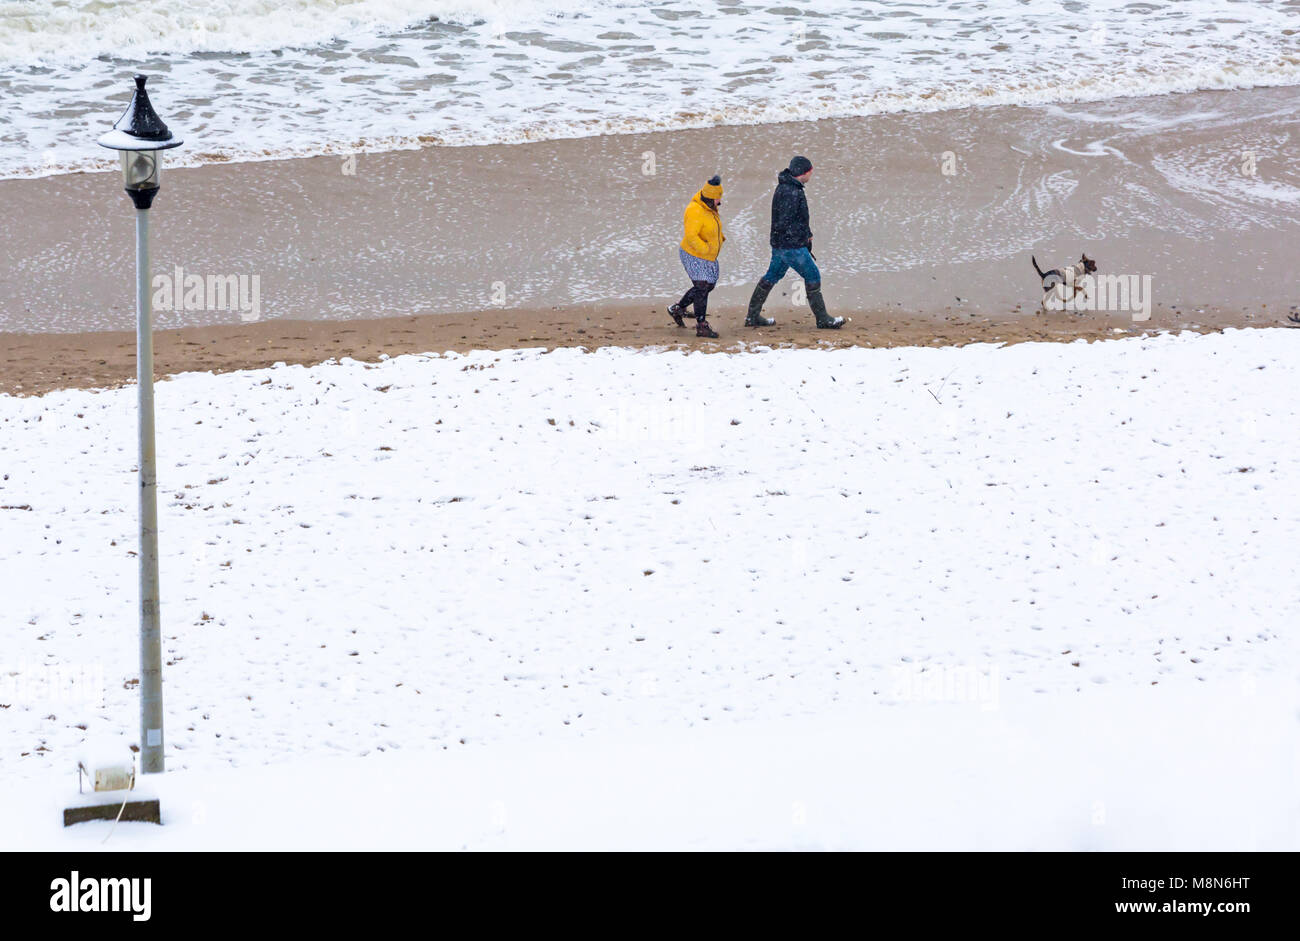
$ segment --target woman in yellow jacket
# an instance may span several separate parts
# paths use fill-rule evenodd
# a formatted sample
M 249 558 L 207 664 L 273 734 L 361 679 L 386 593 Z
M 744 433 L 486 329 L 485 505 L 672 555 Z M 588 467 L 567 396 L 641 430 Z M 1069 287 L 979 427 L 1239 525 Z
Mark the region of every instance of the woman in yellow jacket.
M 697 336 L 715 338 L 719 336 L 706 321 L 708 295 L 716 285 L 719 275 L 719 265 L 717 259 L 725 237 L 722 233 L 718 209 L 723 192 L 720 176 L 714 175 L 692 199 L 684 212 L 684 235 L 679 247 L 679 255 L 692 285 L 678 303 L 670 306 L 667 311 L 678 327 L 685 327 L 684 316 L 687 308 L 693 306 L 697 327 Z

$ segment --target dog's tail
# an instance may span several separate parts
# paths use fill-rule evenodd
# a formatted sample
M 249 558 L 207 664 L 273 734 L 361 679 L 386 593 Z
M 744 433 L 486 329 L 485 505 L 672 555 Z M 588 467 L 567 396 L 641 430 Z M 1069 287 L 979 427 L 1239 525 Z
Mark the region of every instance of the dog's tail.
M 1037 264 L 1035 257 L 1031 255 L 1031 261 L 1040 279 L 1042 279 L 1045 277 L 1045 273 L 1041 270 Z

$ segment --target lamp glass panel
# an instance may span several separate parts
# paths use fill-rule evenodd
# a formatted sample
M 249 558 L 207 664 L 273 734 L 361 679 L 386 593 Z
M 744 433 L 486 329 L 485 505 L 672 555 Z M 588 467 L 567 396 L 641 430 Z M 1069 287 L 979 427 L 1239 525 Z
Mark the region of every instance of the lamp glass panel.
M 160 151 L 129 151 L 123 150 L 121 154 L 122 166 L 127 190 L 151 189 L 158 188 L 160 184 Z

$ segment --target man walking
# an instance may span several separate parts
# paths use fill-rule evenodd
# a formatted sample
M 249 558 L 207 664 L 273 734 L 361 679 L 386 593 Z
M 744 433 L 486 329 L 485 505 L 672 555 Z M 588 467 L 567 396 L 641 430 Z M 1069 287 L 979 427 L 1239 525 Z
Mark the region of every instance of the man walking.
M 792 267 L 804 279 L 808 303 L 815 315 L 817 328 L 838 329 L 844 324 L 844 317 L 829 317 L 821 291 L 821 276 L 811 251 L 812 241 L 807 200 L 804 187 L 813 173 L 812 163 L 805 157 L 797 155 L 780 174 L 772 202 L 770 244 L 772 251 L 770 266 L 756 286 L 749 302 L 745 326 L 772 326 L 776 320 L 762 316 L 762 308 L 771 290 Z

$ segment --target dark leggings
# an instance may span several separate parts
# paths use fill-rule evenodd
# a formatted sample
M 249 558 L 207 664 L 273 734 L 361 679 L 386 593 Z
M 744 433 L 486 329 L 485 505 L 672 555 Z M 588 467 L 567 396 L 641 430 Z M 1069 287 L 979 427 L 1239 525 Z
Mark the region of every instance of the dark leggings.
M 715 282 L 697 280 L 692 282 L 692 286 L 683 296 L 678 306 L 683 309 L 693 304 L 696 321 L 705 321 L 707 307 L 708 295 L 715 286 Z

